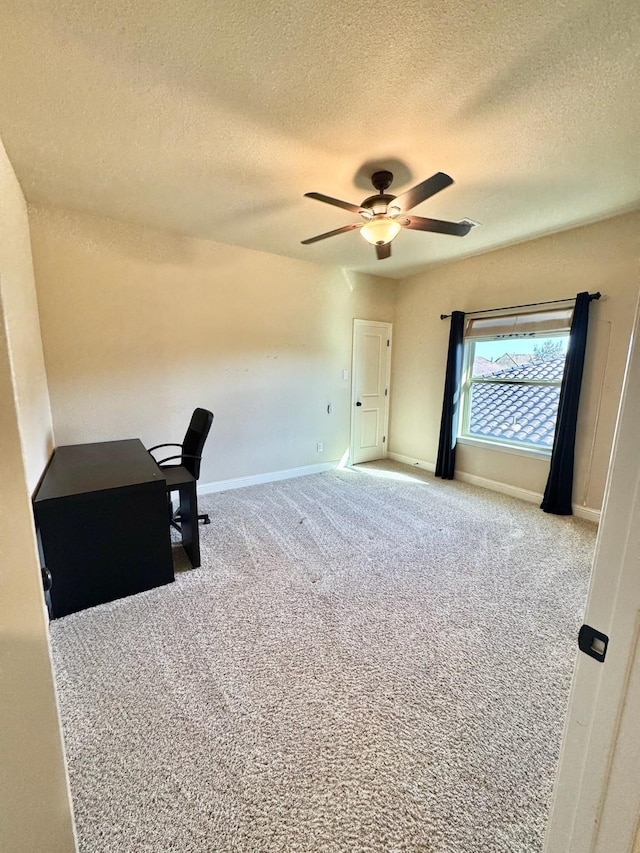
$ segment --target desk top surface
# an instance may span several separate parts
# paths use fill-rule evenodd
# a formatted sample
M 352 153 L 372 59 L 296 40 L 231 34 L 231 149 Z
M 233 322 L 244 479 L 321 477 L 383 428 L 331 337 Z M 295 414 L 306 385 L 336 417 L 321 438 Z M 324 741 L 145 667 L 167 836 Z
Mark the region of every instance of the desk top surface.
M 40 485 L 34 497 L 34 503 L 111 489 L 123 488 L 156 482 L 165 482 L 164 475 L 139 439 L 61 446 L 56 449 Z

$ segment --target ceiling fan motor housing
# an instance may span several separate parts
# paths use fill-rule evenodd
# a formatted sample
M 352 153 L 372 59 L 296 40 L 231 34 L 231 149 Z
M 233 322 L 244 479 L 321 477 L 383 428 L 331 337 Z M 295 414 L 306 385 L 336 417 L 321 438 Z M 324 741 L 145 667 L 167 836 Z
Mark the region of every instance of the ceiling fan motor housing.
M 389 194 L 382 193 L 368 197 L 361 204 L 362 209 L 370 211 L 373 214 L 383 214 L 387 212 L 388 205 L 395 200 L 396 196 Z

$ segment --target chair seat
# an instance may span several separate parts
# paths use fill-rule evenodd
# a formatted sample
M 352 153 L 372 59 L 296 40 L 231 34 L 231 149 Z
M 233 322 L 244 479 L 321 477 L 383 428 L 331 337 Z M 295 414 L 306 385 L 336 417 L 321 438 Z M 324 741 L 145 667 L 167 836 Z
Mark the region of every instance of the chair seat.
M 176 489 L 181 486 L 196 482 L 196 478 L 183 466 L 169 466 L 161 468 L 166 480 L 167 489 Z

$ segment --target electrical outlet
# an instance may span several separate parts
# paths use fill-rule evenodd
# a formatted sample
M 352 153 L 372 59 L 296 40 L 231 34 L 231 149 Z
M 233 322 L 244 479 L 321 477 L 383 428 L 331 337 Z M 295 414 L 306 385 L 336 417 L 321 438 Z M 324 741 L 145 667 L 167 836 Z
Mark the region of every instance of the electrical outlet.
M 342 377 L 343 381 L 347 381 L 349 377 L 349 371 L 346 369 L 345 368 L 342 372 Z
M 317 442 L 317 452 L 321 453 L 322 451 L 323 453 L 323 442 Z

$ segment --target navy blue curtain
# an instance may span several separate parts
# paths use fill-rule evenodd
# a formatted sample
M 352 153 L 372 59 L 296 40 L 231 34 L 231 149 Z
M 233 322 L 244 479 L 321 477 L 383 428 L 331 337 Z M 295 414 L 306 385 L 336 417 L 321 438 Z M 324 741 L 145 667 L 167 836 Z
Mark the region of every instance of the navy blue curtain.
M 444 394 L 438 452 L 435 475 L 444 479 L 453 479 L 455 467 L 455 456 L 460 397 L 463 357 L 463 344 L 465 313 L 458 311 L 454 311 L 451 316 L 451 323 L 445 379 Z
M 569 342 L 559 399 L 558 413 L 554 438 L 549 475 L 541 507 L 546 512 L 561 515 L 572 515 L 572 494 L 574 463 L 574 452 L 579 400 L 586 347 L 590 297 L 589 292 L 582 292 L 577 295 L 572 319 Z

